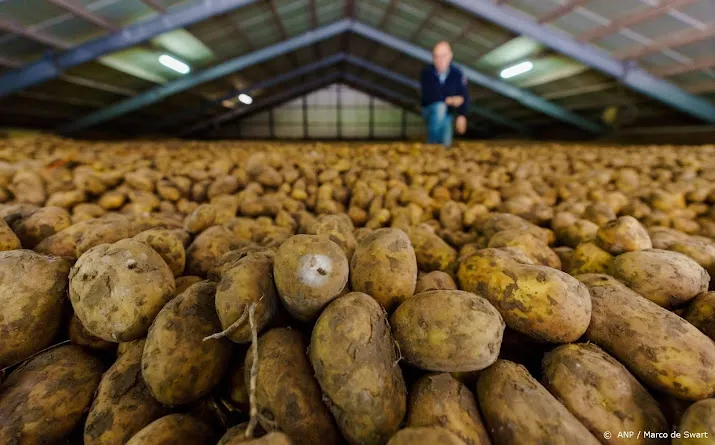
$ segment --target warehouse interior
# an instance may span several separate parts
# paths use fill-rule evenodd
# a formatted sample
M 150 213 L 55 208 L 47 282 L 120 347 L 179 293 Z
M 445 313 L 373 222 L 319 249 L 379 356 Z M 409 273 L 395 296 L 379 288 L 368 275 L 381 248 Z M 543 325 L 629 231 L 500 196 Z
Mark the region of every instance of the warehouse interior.
M 0 445 L 715 445 L 715 0 L 0 0 Z
M 419 72 L 430 60 L 430 49 L 442 39 L 452 42 L 455 64 L 465 68 L 471 95 L 469 138 L 496 138 L 589 139 L 658 131 L 659 138 L 687 134 L 704 140 L 712 136 L 715 85 L 713 59 L 715 8 L 708 0 L 677 1 L 631 0 L 620 2 L 591 0 L 505 1 L 353 0 L 187 1 L 165 0 L 11 0 L 0 3 L 0 126 L 38 129 L 73 136 L 132 137 L 158 135 L 173 137 L 343 139 L 417 139 L 423 135 L 419 117 Z M 525 72 L 506 78 L 500 75 L 507 67 L 529 67 Z

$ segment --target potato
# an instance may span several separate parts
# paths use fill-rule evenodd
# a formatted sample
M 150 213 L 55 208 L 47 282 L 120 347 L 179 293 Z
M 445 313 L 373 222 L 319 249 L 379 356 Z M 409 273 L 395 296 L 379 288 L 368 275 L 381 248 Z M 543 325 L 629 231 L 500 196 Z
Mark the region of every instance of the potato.
M 210 392 L 220 381 L 227 367 L 231 352 L 231 342 L 226 338 L 203 340 L 221 328 L 214 304 L 216 285 L 210 282 L 202 282 L 193 285 L 162 308 L 149 329 L 142 357 L 142 375 L 149 389 L 156 399 L 166 405 L 180 405 L 196 401 Z
M 295 235 L 282 244 L 278 250 L 274 259 L 273 273 L 279 296 L 285 307 L 294 318 L 300 321 L 314 321 L 325 306 L 343 291 L 348 281 L 349 269 L 348 261 L 342 249 L 335 243 L 326 237 L 315 235 Z
M 235 445 L 239 444 L 244 445 L 293 445 L 294 442 L 286 435 L 280 432 L 272 432 L 259 438 L 247 439 L 240 436 L 236 436 L 224 443 L 219 443 L 219 445 Z
M 715 441 L 715 399 L 700 400 L 692 405 L 685 411 L 677 431 L 682 435 L 672 440 L 672 445 L 691 445 L 695 444 L 702 445 L 712 445 Z
M 651 387 L 683 399 L 694 400 L 711 397 L 715 394 L 715 344 L 696 328 L 671 312 L 642 297 L 612 277 L 598 274 L 586 274 L 576 277 L 588 286 L 593 306 L 592 319 L 586 337 L 603 348 L 630 369 L 634 374 Z
M 439 217 L 441 225 L 446 229 L 453 231 L 461 231 L 463 227 L 462 224 L 462 211 L 458 203 L 449 199 L 440 207 Z
M 157 252 L 169 267 L 175 278 L 183 274 L 186 261 L 186 254 L 182 240 L 174 230 L 156 228 L 158 229 L 152 229 L 142 232 L 134 237 L 135 240 L 145 243 Z
M 415 295 L 430 290 L 456 290 L 457 286 L 451 276 L 444 272 L 440 271 L 434 271 L 427 273 L 419 273 L 415 289 Z
M 627 252 L 633 252 L 646 249 L 652 249 L 652 242 L 647 231 L 636 219 L 631 216 L 623 216 L 605 224 L 599 228 L 596 234 L 596 241 L 600 247 L 609 253 L 614 255 L 618 255 Z
M 322 215 L 315 220 L 307 229 L 307 234 L 320 235 L 326 235 L 343 250 L 348 259 L 352 258 L 357 245 L 357 241 L 353 235 L 354 227 L 351 219 L 343 215 Z
M 245 313 L 244 321 L 233 329 L 228 336 L 231 340 L 237 343 L 247 343 L 251 341 L 251 333 L 248 316 L 249 305 L 255 304 L 255 318 L 256 328 L 259 333 L 266 327 L 276 314 L 278 305 L 278 297 L 273 278 L 273 265 L 272 256 L 262 251 L 257 251 L 249 254 L 239 260 L 235 266 L 225 270 L 217 287 L 215 302 L 222 329 L 228 329 Z
M 554 229 L 557 239 L 563 244 L 569 247 L 576 248 L 580 243 L 592 241 L 596 238 L 599 227 L 594 223 L 590 221 L 581 219 L 577 219 L 572 222 L 562 227 L 555 227 Z
M 409 399 L 407 427 L 421 427 L 442 426 L 454 433 L 467 445 L 490 445 L 489 437 L 482 422 L 474 396 L 467 387 L 447 373 L 428 374 L 420 378 L 409 393 Z
M 483 296 L 492 303 L 502 316 L 507 326 L 537 339 L 559 343 L 574 342 L 586 331 L 590 320 L 591 306 L 588 290 L 572 277 L 560 271 L 543 266 L 520 263 L 512 254 L 498 249 L 483 249 L 465 258 L 460 265 L 458 276 L 461 289 Z
M 697 237 L 691 237 L 686 240 L 680 240 L 673 243 L 668 249 L 686 255 L 694 260 L 707 271 L 711 278 L 715 276 L 715 241 L 708 241 L 697 239 Z
M 692 299 L 688 306 L 683 318 L 696 327 L 715 342 L 715 292 L 705 292 Z
M 22 248 L 20 241 L 16 235 L 5 222 L 6 221 L 0 219 L 0 251 L 6 251 L 18 249 Z
M 321 392 L 305 353 L 306 347 L 299 332 L 283 328 L 268 331 L 260 337 L 257 346 L 258 359 L 256 383 L 256 406 L 260 414 L 259 421 L 266 430 L 277 428 L 292 438 L 295 444 L 338 444 L 341 440 L 339 433 L 331 415 L 321 398 Z M 251 369 L 254 363 L 253 356 L 256 345 L 252 345 L 247 352 L 244 366 L 246 387 L 250 386 Z
M 603 437 L 606 431 L 635 431 L 668 432 L 668 424 L 657 403 L 626 368 L 594 344 L 583 343 L 559 346 L 544 356 L 543 363 L 544 375 L 542 383 L 557 399 L 597 437 Z M 640 443 L 638 444 L 659 443 L 643 436 L 620 439 L 616 433 L 607 443 L 621 444 Z
M 562 265 L 561 270 L 566 271 L 570 270 L 571 266 L 571 263 L 575 249 L 567 246 L 559 246 L 561 247 L 556 247 L 552 250 L 558 255 Z
M 243 245 L 240 241 L 228 228 L 221 226 L 215 226 L 207 229 L 197 236 L 196 238 L 186 251 L 187 260 L 186 263 L 186 272 L 191 275 L 205 277 L 208 273 L 215 265 L 218 259 L 224 254 Z
M 118 346 L 114 343 L 106 341 L 94 336 L 87 331 L 76 316 L 77 315 L 73 315 L 70 321 L 68 331 L 68 336 L 72 343 L 88 348 L 92 350 L 101 351 L 112 350 Z
M 57 207 L 43 207 L 27 217 L 17 221 L 13 224 L 12 228 L 22 244 L 26 248 L 34 248 L 40 241 L 70 226 L 71 222 L 69 213 L 64 209 Z
M 129 342 L 123 342 L 118 344 L 117 349 L 117 357 L 120 357 L 126 353 L 135 350 L 139 351 L 138 352 L 140 356 L 144 348 L 145 343 L 146 339 L 142 338 L 143 339 L 136 340 Z
M 180 295 L 182 293 L 191 286 L 195 284 L 204 280 L 203 278 L 195 276 L 183 276 L 175 279 L 175 287 L 174 296 Z
M 430 445 L 434 444 L 447 445 L 465 445 L 465 442 L 461 440 L 458 436 L 446 428 L 436 426 L 434 427 L 410 427 L 400 430 L 387 442 L 387 445 Z
M 245 433 L 248 426 L 247 421 L 229 428 L 216 445 L 228 445 L 232 443 L 244 443 L 247 441 L 252 440 L 245 437 Z M 241 380 L 243 380 L 243 375 L 241 375 Z
M 531 233 L 518 230 L 506 230 L 495 233 L 489 240 L 488 247 L 492 248 L 507 247 L 513 247 L 521 250 L 536 263 L 556 269 L 561 269 L 561 262 L 557 254 L 549 248 L 547 244 L 541 239 Z
M 608 273 L 612 266 L 614 258 L 611 254 L 600 248 L 597 243 L 590 241 L 578 245 L 571 255 L 569 266 L 566 270 L 570 275 L 576 275 L 588 273 Z
M 423 226 L 409 227 L 406 231 L 414 250 L 419 269 L 425 272 L 438 271 L 436 270 L 452 273 L 454 268 L 456 267 L 457 251 L 446 243 L 445 241 L 430 230 Z
M 82 190 L 72 190 L 70 191 L 58 191 L 50 195 L 46 203 L 47 206 L 58 207 L 66 209 L 69 209 L 81 203 L 85 202 L 86 198 L 86 193 Z
M 548 230 L 541 228 L 518 216 L 505 213 L 492 213 L 485 219 L 480 228 L 481 232 L 489 239 L 495 234 L 504 230 L 519 230 L 531 233 L 550 245 L 554 242 L 554 234 Z
M 602 226 L 610 221 L 615 220 L 617 217 L 614 211 L 608 204 L 604 203 L 595 203 L 586 207 L 583 216 L 584 219 L 591 221 L 599 226 Z
M 648 231 L 652 241 L 653 248 L 658 249 L 667 250 L 677 241 L 690 239 L 690 236 L 677 230 L 665 227 L 649 227 Z
M 175 287 L 173 275 L 161 256 L 144 243 L 129 238 L 113 244 L 104 244 L 91 249 L 81 256 L 70 272 L 69 296 L 77 317 L 91 334 L 107 341 L 118 342 L 132 341 L 145 336 L 155 316 L 173 294 Z
M 0 253 L 0 333 L 0 369 L 24 360 L 30 356 L 51 344 L 60 327 L 68 282 L 67 278 L 70 268 L 69 262 L 60 258 L 41 255 L 28 250 L 13 250 Z
M 143 347 L 132 347 L 120 356 L 103 376 L 90 410 L 84 428 L 84 445 L 121 445 L 125 443 L 136 433 L 165 414 L 167 410 L 151 396 L 141 374 L 141 361 Z M 141 346 L 145 340 L 140 340 Z
M 650 249 L 622 254 L 615 258 L 612 267 L 612 275 L 630 288 L 646 298 L 664 307 L 676 307 L 685 303 L 701 293 L 707 291 L 710 277 L 705 269 L 692 259 L 680 253 L 655 249 Z
M 84 352 L 79 346 L 65 345 L 42 352 L 14 371 L 0 386 L 0 444 L 29 444 L 52 443 L 61 439 L 67 435 L 81 422 L 83 414 L 88 407 L 104 371 L 101 361 Z
M 392 315 L 391 322 L 394 337 L 400 348 L 402 354 L 408 363 L 419 368 L 432 371 L 459 372 L 480 370 L 489 366 L 496 360 L 499 352 L 505 326 L 500 314 L 486 299 L 474 294 L 458 290 L 437 290 L 418 294 L 402 303 Z
M 412 296 L 415 288 L 417 275 L 417 265 L 415 253 L 409 239 L 405 233 L 398 229 L 385 228 L 375 230 L 366 236 L 358 245 L 351 261 L 350 268 L 351 273 L 350 280 L 352 290 L 369 294 L 385 308 L 389 310 Z
M 125 445 L 185 445 L 208 444 L 212 443 L 218 439 L 216 432 L 208 425 L 192 416 L 179 414 L 171 414 L 154 421 L 142 429 L 129 440 Z
M 331 302 L 320 315 L 313 329 L 309 351 L 309 356 L 317 379 L 324 393 L 324 399 L 332 412 L 345 439 L 351 444 L 383 444 L 396 432 L 404 417 L 406 408 L 406 390 L 384 309 L 371 296 L 357 292 L 351 292 Z
M 530 444 L 543 443 L 563 445 L 580 444 L 599 444 L 598 440 L 560 403 L 536 380 L 528 372 L 524 366 L 505 360 L 498 360 L 495 364 L 480 373 L 477 385 L 477 393 L 480 408 L 490 434 L 495 444 Z
M 126 194 L 119 191 L 113 190 L 104 193 L 99 199 L 97 203 L 106 210 L 113 210 L 121 208 L 125 204 L 126 198 Z

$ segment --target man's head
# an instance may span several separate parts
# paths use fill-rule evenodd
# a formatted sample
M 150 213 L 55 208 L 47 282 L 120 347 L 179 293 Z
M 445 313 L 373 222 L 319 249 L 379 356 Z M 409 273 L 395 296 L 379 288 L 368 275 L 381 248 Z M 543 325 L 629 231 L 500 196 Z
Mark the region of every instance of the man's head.
M 446 41 L 441 41 L 436 44 L 432 52 L 433 56 L 433 62 L 435 67 L 438 72 L 442 73 L 448 70 L 453 57 L 453 56 L 450 44 Z

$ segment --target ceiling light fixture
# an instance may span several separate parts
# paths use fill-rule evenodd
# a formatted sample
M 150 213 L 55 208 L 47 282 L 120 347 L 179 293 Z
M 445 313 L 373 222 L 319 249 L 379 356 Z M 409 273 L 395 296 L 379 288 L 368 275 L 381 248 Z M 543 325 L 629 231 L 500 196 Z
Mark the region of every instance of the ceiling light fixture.
M 526 61 L 513 66 L 507 68 L 501 71 L 500 76 L 505 79 L 511 78 L 527 72 L 531 70 L 533 66 L 532 62 Z
M 164 54 L 159 57 L 159 62 L 163 65 L 181 74 L 186 74 L 190 72 L 190 69 L 189 65 L 169 55 Z
M 253 103 L 253 98 L 250 96 L 246 94 L 241 94 L 238 96 L 238 100 L 244 104 L 249 105 Z

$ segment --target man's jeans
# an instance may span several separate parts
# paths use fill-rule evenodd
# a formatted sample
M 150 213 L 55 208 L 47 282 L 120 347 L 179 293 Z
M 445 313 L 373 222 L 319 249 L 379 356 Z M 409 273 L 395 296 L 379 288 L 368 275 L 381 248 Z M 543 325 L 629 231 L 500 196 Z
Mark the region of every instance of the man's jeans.
M 453 135 L 453 116 L 449 114 L 447 105 L 443 102 L 436 102 L 423 108 L 422 115 L 426 122 L 428 134 L 428 143 L 438 143 L 447 147 L 451 146 Z

